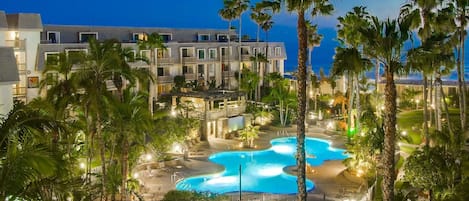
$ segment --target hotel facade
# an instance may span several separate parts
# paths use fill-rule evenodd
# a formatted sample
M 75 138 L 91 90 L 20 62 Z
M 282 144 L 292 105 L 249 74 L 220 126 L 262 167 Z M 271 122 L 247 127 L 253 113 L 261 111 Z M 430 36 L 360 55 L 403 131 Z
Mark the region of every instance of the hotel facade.
M 88 51 L 88 41 L 93 38 L 100 42 L 109 39 L 115 39 L 121 43 L 123 47 L 130 48 L 133 54 L 148 58 L 152 57 L 149 50 L 139 49 L 137 41 L 145 38 L 147 34 L 158 33 L 164 42 L 165 49 L 155 49 L 155 72 L 156 80 L 153 84 L 153 93 L 156 97 L 169 94 L 174 85 L 174 76 L 184 76 L 187 82 L 196 80 L 201 83 L 215 82 L 216 86 L 223 89 L 232 90 L 238 90 L 237 73 L 243 68 L 253 68 L 254 64 L 252 57 L 258 53 L 264 54 L 268 59 L 268 63 L 260 65 L 258 72 L 261 77 L 273 72 L 284 73 L 284 62 L 287 58 L 284 44 L 280 42 L 257 42 L 253 40 L 242 40 L 241 46 L 234 30 L 155 28 L 131 27 L 80 26 L 68 25 L 43 25 L 39 14 L 30 14 L 24 13 L 10 14 L 0 11 L 0 42 L 1 52 L 10 52 L 8 60 L 2 59 L 2 61 L 10 61 L 8 66 L 2 64 L 0 68 L 0 85 L 1 89 L 0 112 L 4 114 L 11 109 L 13 99 L 28 102 L 40 95 L 39 83 L 43 78 L 43 71 L 49 59 L 63 52 L 69 55 Z M 148 62 L 138 61 L 129 63 L 132 68 L 150 68 Z M 12 69 L 15 64 L 16 68 Z

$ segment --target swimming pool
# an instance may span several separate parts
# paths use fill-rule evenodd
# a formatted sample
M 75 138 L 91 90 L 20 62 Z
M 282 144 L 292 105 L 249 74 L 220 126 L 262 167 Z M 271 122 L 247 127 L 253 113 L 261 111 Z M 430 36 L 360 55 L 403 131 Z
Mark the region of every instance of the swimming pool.
M 212 162 L 224 166 L 225 170 L 219 173 L 190 177 L 182 180 L 176 184 L 176 189 L 203 192 L 208 192 L 220 194 L 232 192 L 239 192 L 239 170 L 241 165 L 241 188 L 243 192 L 251 192 L 281 194 L 297 194 L 296 176 L 291 175 L 284 172 L 285 167 L 296 165 L 295 155 L 296 151 L 296 137 L 285 137 L 271 140 L 272 147 L 266 150 L 252 151 L 242 151 L 222 152 L 211 155 L 208 159 Z M 307 163 L 312 166 L 320 166 L 325 160 L 342 160 L 346 158 L 345 150 L 331 147 L 331 142 L 316 138 L 305 138 Z M 306 187 L 308 191 L 314 189 L 314 183 L 307 179 L 306 182 Z

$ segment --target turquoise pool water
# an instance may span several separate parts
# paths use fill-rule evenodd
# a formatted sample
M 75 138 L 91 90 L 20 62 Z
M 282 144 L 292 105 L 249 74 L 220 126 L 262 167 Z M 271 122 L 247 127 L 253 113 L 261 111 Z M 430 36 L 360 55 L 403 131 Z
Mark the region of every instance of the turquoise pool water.
M 208 159 L 212 162 L 224 166 L 225 170 L 221 172 L 213 174 L 190 177 L 182 180 L 176 184 L 176 189 L 203 192 L 208 192 L 220 194 L 232 192 L 239 192 L 239 170 L 241 165 L 241 187 L 242 191 L 247 192 L 269 193 L 276 194 L 297 194 L 296 176 L 291 175 L 284 172 L 285 167 L 296 165 L 295 155 L 296 151 L 296 137 L 287 137 L 271 140 L 272 147 L 266 150 L 252 151 L 242 151 L 222 152 L 211 155 Z M 306 138 L 305 142 L 306 148 L 307 163 L 312 166 L 320 166 L 327 160 L 342 160 L 346 158 L 345 150 L 331 147 L 331 142 L 316 138 Z M 314 190 L 314 183 L 310 180 L 306 181 L 307 191 Z

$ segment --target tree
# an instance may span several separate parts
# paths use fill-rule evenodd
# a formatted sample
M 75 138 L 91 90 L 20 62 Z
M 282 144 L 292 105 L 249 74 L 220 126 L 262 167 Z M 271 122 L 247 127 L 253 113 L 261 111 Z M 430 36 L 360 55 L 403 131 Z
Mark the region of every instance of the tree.
M 13 199 L 19 198 L 36 200 L 38 197 L 28 197 L 32 191 L 27 187 L 45 178 L 54 176 L 59 167 L 59 160 L 54 155 L 48 144 L 42 141 L 38 136 L 42 134 L 47 134 L 43 131 L 54 130 L 58 127 L 57 122 L 44 115 L 38 110 L 30 107 L 20 102 L 15 102 L 13 109 L 4 117 L 0 117 L 0 200 Z
M 348 83 L 348 92 L 349 96 L 348 98 L 349 102 L 348 107 L 347 130 L 348 138 L 350 139 L 352 133 L 356 132 L 360 133 L 360 130 L 357 122 L 352 122 L 352 108 L 355 88 L 358 89 L 358 87 L 354 87 L 353 81 L 357 77 L 356 75 L 371 68 L 372 64 L 370 60 L 362 57 L 361 53 L 357 49 L 353 47 L 349 48 L 345 48 L 338 47 L 336 50 L 336 54 L 334 57 L 334 61 L 332 70 L 331 74 L 334 76 L 341 75 L 345 75 L 349 78 Z M 360 114 L 359 107 L 357 107 L 357 117 L 353 119 L 356 121 L 360 118 Z M 356 104 L 359 105 L 359 99 L 357 98 Z M 357 96 L 359 96 L 359 90 L 358 92 Z
M 259 77 L 257 73 L 253 72 L 252 72 L 248 69 L 246 68 L 242 70 L 242 79 L 240 83 L 240 88 L 241 90 L 246 92 L 248 100 L 254 100 L 254 96 L 253 95 L 255 92 L 259 83 L 260 78 Z
M 291 91 L 288 80 L 284 79 L 279 73 L 272 73 L 268 75 L 268 80 L 272 83 L 272 87 L 269 95 L 263 98 L 263 101 L 275 104 L 278 108 L 279 112 L 279 117 L 281 126 L 285 127 L 289 118 L 292 112 L 291 110 L 297 105 L 294 92 Z
M 223 19 L 228 21 L 228 49 L 226 53 L 228 55 L 227 58 L 227 68 L 230 69 L 231 67 L 230 63 L 231 49 L 231 32 L 232 26 L 231 24 L 234 19 L 236 19 L 237 15 L 236 16 L 236 11 L 234 8 L 235 1 L 231 0 L 224 0 L 223 3 L 224 3 L 224 7 L 218 11 L 218 13 Z M 222 87 L 225 88 L 226 82 L 225 84 L 225 80 L 223 77 L 224 72 L 222 72 Z M 230 86 L 230 83 L 227 84 Z
M 84 92 L 80 98 L 81 106 L 83 109 L 86 120 L 89 145 L 89 154 L 87 164 L 88 171 L 91 169 L 92 153 L 95 138 L 97 138 L 99 143 L 99 150 L 102 170 L 101 185 L 101 199 L 107 200 L 107 196 L 104 196 L 106 184 L 106 149 L 103 128 L 105 128 L 105 124 L 108 113 L 106 112 L 109 108 L 106 101 L 112 99 L 112 95 L 110 91 L 108 91 L 106 80 L 112 80 L 116 76 L 123 76 L 124 79 L 131 80 L 131 74 L 126 73 L 122 68 L 122 64 L 120 52 L 120 44 L 113 40 L 107 40 L 101 43 L 93 39 L 89 43 L 89 52 L 85 57 L 84 61 L 76 73 L 76 75 L 78 86 L 82 88 Z
M 239 134 L 241 139 L 246 142 L 248 147 L 253 147 L 254 145 L 254 139 L 257 139 L 259 135 L 259 126 L 254 126 L 250 125 L 248 126 L 242 130 L 241 130 Z
M 377 59 L 384 65 L 385 73 L 385 92 L 384 97 L 385 101 L 384 106 L 385 107 L 384 114 L 384 132 L 385 136 L 384 140 L 383 169 L 383 200 L 388 201 L 394 200 L 395 163 L 395 159 L 396 119 L 396 87 L 394 81 L 394 74 L 403 71 L 403 65 L 401 61 L 402 55 L 403 44 L 409 37 L 409 27 L 410 25 L 402 21 L 393 20 L 379 21 L 377 17 L 372 17 L 371 25 L 365 28 L 359 29 L 365 38 L 366 46 L 365 52 L 369 55 Z
M 305 160 L 305 148 L 304 146 L 305 130 L 306 95 L 306 60 L 307 38 L 307 33 L 305 15 L 306 12 L 311 9 L 311 15 L 313 18 L 319 15 L 329 15 L 333 11 L 333 7 L 328 0 L 285 0 L 287 12 L 296 12 L 298 16 L 297 24 L 298 42 L 299 46 L 298 57 L 298 91 L 297 95 L 298 101 L 297 124 L 297 154 L 298 184 L 298 200 L 303 201 L 307 199 L 305 180 L 306 177 L 305 170 L 306 165 Z
M 150 58 L 145 58 L 149 60 L 150 67 L 149 71 L 151 75 L 151 78 L 155 78 L 156 76 L 156 51 L 155 49 L 161 50 L 165 50 L 166 48 L 164 44 L 164 42 L 160 35 L 157 33 L 152 33 L 148 35 L 145 35 L 144 39 L 139 39 L 138 42 L 139 49 L 144 50 L 150 50 Z M 158 91 L 157 93 L 157 88 L 155 88 L 155 87 L 157 80 L 151 79 L 149 84 L 149 93 L 148 100 L 149 110 L 152 115 L 153 113 L 153 103 L 154 99 L 157 99 Z
M 121 196 L 122 200 L 127 200 L 127 195 L 128 191 L 127 186 L 127 182 L 129 179 L 129 169 L 132 169 L 132 166 L 129 166 L 129 155 L 132 151 L 132 145 L 143 145 L 143 140 L 146 136 L 141 133 L 148 133 L 151 129 L 151 115 L 146 108 L 146 98 L 142 93 L 131 92 L 130 88 L 126 88 L 123 92 L 121 100 L 111 99 L 111 119 L 110 121 L 112 125 L 113 131 L 116 134 L 117 142 L 114 146 L 118 146 L 117 150 L 119 150 L 121 155 L 120 161 L 121 169 L 120 173 L 121 177 L 120 185 L 121 191 Z

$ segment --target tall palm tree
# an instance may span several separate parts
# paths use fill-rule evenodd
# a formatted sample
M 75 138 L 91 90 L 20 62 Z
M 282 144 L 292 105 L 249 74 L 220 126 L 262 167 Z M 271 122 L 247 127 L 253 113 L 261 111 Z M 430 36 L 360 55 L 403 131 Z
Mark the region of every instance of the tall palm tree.
M 299 45 L 298 58 L 298 92 L 297 99 L 298 97 L 297 128 L 297 153 L 298 185 L 298 195 L 297 200 L 301 201 L 305 201 L 307 197 L 305 182 L 305 149 L 304 145 L 305 135 L 305 123 L 306 101 L 306 74 L 307 34 L 305 13 L 309 10 L 311 10 L 311 16 L 315 17 L 319 15 L 329 15 L 333 11 L 333 7 L 328 0 L 285 0 L 286 8 L 289 12 L 296 12 L 298 16 L 297 25 L 298 41 Z
M 131 151 L 131 144 L 138 144 L 142 145 L 143 143 L 144 136 L 142 137 L 141 133 L 144 133 L 150 130 L 151 115 L 146 108 L 146 97 L 140 93 L 131 92 L 130 88 L 126 88 L 123 92 L 121 100 L 111 99 L 112 105 L 110 110 L 112 114 L 111 121 L 118 140 L 118 147 L 120 147 L 121 156 L 120 160 L 122 177 L 121 186 L 121 194 L 122 200 L 127 200 L 127 182 L 129 178 L 129 171 L 132 167 L 129 168 L 129 154 Z
M 151 33 L 144 39 L 139 39 L 138 42 L 139 49 L 144 50 L 150 50 L 150 58 L 145 58 L 149 60 L 150 67 L 149 71 L 152 77 L 156 79 L 156 51 L 155 49 L 161 50 L 165 50 L 166 48 L 164 44 L 164 42 L 160 35 L 157 33 Z M 148 100 L 149 110 L 153 115 L 153 103 L 154 99 L 157 99 L 157 95 L 158 95 L 156 84 L 157 80 L 155 79 L 151 79 L 149 83 L 149 93 Z
M 230 59 L 231 53 L 231 32 L 232 26 L 231 24 L 234 19 L 236 19 L 237 15 L 236 14 L 236 10 L 234 9 L 235 3 L 233 0 L 224 0 L 223 3 L 224 3 L 224 7 L 218 11 L 218 13 L 223 19 L 228 21 L 228 38 L 227 36 L 228 42 L 228 49 L 226 53 L 227 55 L 227 69 L 231 69 Z M 222 67 L 222 86 L 224 89 L 226 84 L 225 82 L 224 73 Z M 228 86 L 230 86 L 230 84 L 228 81 Z
M 282 77 L 279 73 L 275 72 L 268 75 L 268 80 L 272 83 L 272 87 L 268 96 L 264 97 L 263 101 L 276 104 L 279 109 L 279 114 L 280 124 L 285 127 L 292 109 L 297 105 L 294 92 L 290 88 L 288 80 Z
M 457 58 L 457 68 L 458 82 L 459 98 L 460 118 L 460 122 L 462 131 L 466 131 L 467 124 L 466 121 L 466 112 L 467 108 L 466 101 L 466 95 L 467 89 L 465 79 L 465 50 L 466 28 L 469 15 L 467 10 L 469 6 L 469 2 L 466 0 L 456 0 L 453 1 L 456 13 L 456 17 L 455 18 L 458 23 L 457 27 L 458 43 L 456 46 Z
M 358 50 L 363 49 L 363 35 L 359 32 L 360 27 L 366 27 L 369 25 L 369 21 L 370 17 L 368 12 L 366 11 L 366 7 L 358 6 L 360 7 L 355 7 L 343 17 L 338 17 L 339 23 L 338 37 L 340 42 L 347 47 L 352 48 Z M 355 125 L 353 132 L 357 132 L 360 133 L 360 118 L 361 114 L 360 97 L 360 91 L 358 85 L 359 80 L 358 79 L 365 71 L 369 70 L 369 66 L 356 66 L 352 67 L 344 67 L 350 69 L 349 74 L 347 75 L 347 79 L 349 86 L 349 99 L 348 97 L 350 107 L 348 111 L 348 127 L 347 132 L 352 132 L 350 129 L 352 124 Z M 355 118 L 355 122 L 351 122 L 353 102 L 355 102 L 355 105 L 357 113 L 357 118 Z M 362 51 L 358 53 L 361 55 L 349 55 L 357 59 L 361 58 Z M 359 64 L 360 62 L 356 63 Z
M 396 99 L 397 95 L 394 79 L 394 74 L 403 70 L 403 65 L 401 62 L 403 45 L 409 38 L 409 29 L 410 25 L 403 22 L 395 20 L 379 21 L 377 17 L 372 17 L 371 25 L 368 27 L 360 30 L 366 40 L 366 53 L 371 56 L 378 59 L 384 66 L 385 72 L 385 95 L 384 126 L 385 130 L 383 162 L 382 161 L 383 169 L 383 201 L 390 201 L 394 200 L 394 182 L 396 177 L 395 172 L 395 151 L 396 129 L 396 114 L 397 110 Z
M 107 40 L 103 42 L 99 42 L 95 40 L 90 40 L 89 45 L 89 52 L 86 56 L 83 65 L 76 73 L 79 86 L 85 91 L 81 97 L 81 103 L 87 122 L 90 147 L 89 149 L 90 155 L 87 164 L 91 164 L 92 155 L 91 151 L 94 145 L 94 139 L 97 138 L 99 143 L 99 150 L 102 170 L 101 185 L 102 195 L 101 193 L 101 198 L 107 200 L 107 196 L 104 195 L 106 183 L 106 153 L 105 140 L 103 133 L 104 124 L 107 116 L 108 105 L 107 104 L 106 99 L 112 99 L 112 95 L 108 88 L 107 82 L 108 80 L 112 81 L 115 76 L 122 76 L 128 80 L 132 80 L 131 74 L 122 69 L 122 58 L 120 54 L 120 46 L 116 40 Z
M 314 25 L 309 21 L 306 22 L 307 30 L 307 34 L 308 58 L 308 70 L 311 70 L 314 75 L 314 71 L 312 68 L 312 54 L 314 47 L 318 47 L 320 44 L 324 36 L 318 33 L 317 24 Z
M 239 31 L 238 37 L 238 41 L 239 45 L 238 49 L 239 67 L 238 80 L 240 80 L 242 67 L 242 58 L 241 54 L 242 40 L 242 15 L 249 7 L 249 0 L 232 0 L 234 1 L 233 10 L 234 8 L 236 18 L 238 18 L 239 22 L 238 32 Z M 240 85 L 238 82 L 238 90 L 240 89 Z
M 352 95 L 355 90 L 352 83 L 357 74 L 366 71 L 370 69 L 372 65 L 371 61 L 368 59 L 363 57 L 359 50 L 353 47 L 349 48 L 345 48 L 338 47 L 336 50 L 336 54 L 334 57 L 334 61 L 331 74 L 334 76 L 341 75 L 347 75 L 352 80 L 349 80 L 349 98 L 348 96 L 349 103 L 347 123 L 347 130 L 348 138 L 351 139 L 352 130 L 355 131 L 355 128 L 359 133 L 359 128 L 358 123 L 352 121 L 352 109 L 353 95 Z M 360 113 L 358 110 L 357 117 L 353 120 L 357 122 L 360 117 Z M 359 96 L 359 92 L 355 95 Z M 359 102 L 359 99 L 356 101 Z

